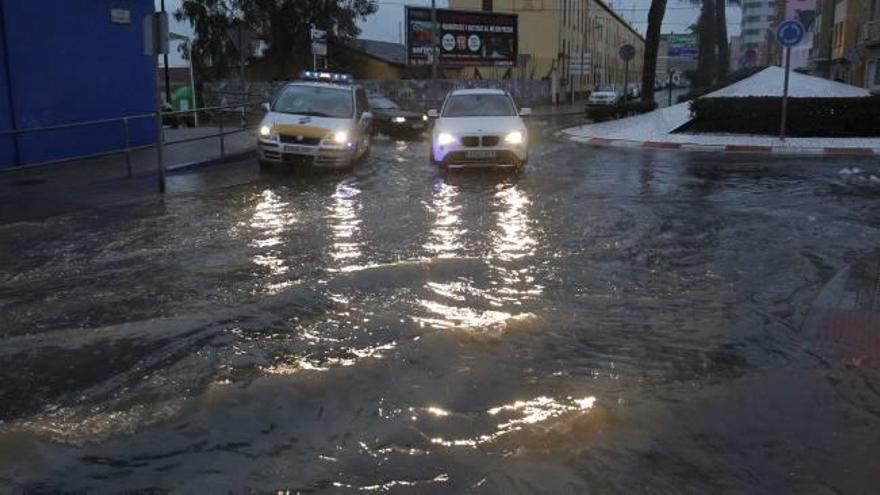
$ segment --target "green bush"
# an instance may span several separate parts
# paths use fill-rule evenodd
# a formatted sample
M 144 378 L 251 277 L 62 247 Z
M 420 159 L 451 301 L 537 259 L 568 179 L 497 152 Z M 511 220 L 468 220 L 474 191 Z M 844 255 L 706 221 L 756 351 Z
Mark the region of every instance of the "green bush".
M 587 117 L 594 122 L 600 122 L 622 118 L 645 113 L 652 111 L 657 108 L 656 102 L 646 102 L 639 100 L 619 103 L 613 105 L 597 106 L 587 106 Z
M 880 137 L 880 96 L 855 98 L 788 98 L 787 136 L 795 137 Z M 780 125 L 781 97 L 726 98 L 702 98 L 691 101 L 690 108 L 694 119 L 687 127 L 687 131 L 778 135 Z

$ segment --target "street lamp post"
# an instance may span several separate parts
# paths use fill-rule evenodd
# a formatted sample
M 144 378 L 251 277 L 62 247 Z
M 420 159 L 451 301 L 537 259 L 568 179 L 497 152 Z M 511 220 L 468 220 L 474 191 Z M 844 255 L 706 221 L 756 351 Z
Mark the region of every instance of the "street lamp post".
M 166 96 L 166 100 L 170 105 L 171 101 L 170 80 L 168 54 L 164 52 L 163 56 L 164 74 L 165 92 Z M 166 12 L 165 7 L 165 0 L 161 0 L 160 9 L 163 14 Z

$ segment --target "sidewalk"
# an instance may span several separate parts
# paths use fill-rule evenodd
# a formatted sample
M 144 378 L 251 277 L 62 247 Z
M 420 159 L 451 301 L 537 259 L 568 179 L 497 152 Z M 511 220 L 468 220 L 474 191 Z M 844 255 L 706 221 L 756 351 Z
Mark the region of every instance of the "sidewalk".
M 128 178 L 125 153 L 42 166 L 0 172 L 0 224 L 18 221 L 34 220 L 61 213 L 101 206 L 157 194 L 158 188 L 156 153 L 154 147 L 131 152 L 132 177 Z M 166 142 L 164 157 L 168 173 L 167 190 L 177 192 L 202 187 L 250 180 L 258 168 L 249 155 L 254 151 L 254 138 L 252 129 L 224 137 L 225 158 L 236 163 L 209 174 L 182 173 L 191 165 L 220 159 L 220 138 L 212 138 L 175 144 L 174 142 L 217 133 L 219 129 L 215 127 L 165 129 Z
M 0 169 L 0 197 L 5 198 L 9 188 L 62 185 L 67 186 L 94 183 L 127 176 L 127 168 L 124 152 L 115 154 L 34 167 L 26 167 L 10 170 Z M 168 171 L 193 163 L 221 158 L 219 137 L 179 143 L 175 142 L 218 133 L 220 128 L 213 126 L 194 128 L 165 129 L 164 162 Z M 131 151 L 131 167 L 133 176 L 157 173 L 156 150 L 151 147 Z M 253 150 L 255 141 L 253 129 L 224 136 L 225 155 L 238 155 Z M 225 131 L 237 130 L 226 126 Z
M 788 138 L 783 141 L 776 136 L 729 134 L 699 134 L 677 133 L 672 132 L 691 120 L 688 102 L 662 108 L 642 115 L 606 122 L 579 126 L 562 130 L 560 134 L 574 141 L 596 146 L 678 149 L 697 151 L 763 153 L 784 154 L 822 154 L 880 156 L 880 138 Z

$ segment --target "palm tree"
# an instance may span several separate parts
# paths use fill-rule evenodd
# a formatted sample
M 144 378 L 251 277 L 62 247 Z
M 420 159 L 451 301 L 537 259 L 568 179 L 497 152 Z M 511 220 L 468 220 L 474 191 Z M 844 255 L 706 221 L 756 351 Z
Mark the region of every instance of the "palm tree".
M 648 15 L 648 24 L 646 34 L 645 46 L 643 63 L 642 86 L 642 101 L 647 102 L 654 101 L 655 84 L 656 74 L 656 68 L 659 45 L 660 32 L 666 8 L 667 0 L 652 0 Z
M 740 0 L 717 0 L 716 5 L 716 14 L 715 18 L 716 22 L 718 66 L 717 65 L 718 79 L 722 80 L 726 78 L 730 65 L 730 56 L 728 36 L 727 34 L 726 9 L 727 5 L 738 4 Z
M 704 87 L 709 86 L 715 82 L 718 73 L 717 66 L 718 61 L 716 52 L 718 44 L 716 0 L 702 0 L 700 15 L 697 22 L 698 56 L 696 76 L 696 80 L 692 81 L 696 87 Z M 717 3 L 724 3 L 722 0 Z

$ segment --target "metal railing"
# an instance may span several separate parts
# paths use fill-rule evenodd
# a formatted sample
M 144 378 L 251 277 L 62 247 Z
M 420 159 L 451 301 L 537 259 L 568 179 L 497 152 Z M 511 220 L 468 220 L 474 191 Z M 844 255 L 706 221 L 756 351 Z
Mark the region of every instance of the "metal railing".
M 230 135 L 248 131 L 254 127 L 249 124 L 249 118 L 254 115 L 260 115 L 260 109 L 256 112 L 248 111 L 253 107 L 258 107 L 262 102 L 248 102 L 168 112 L 161 112 L 159 117 L 163 119 L 200 114 L 207 114 L 214 117 L 219 128 L 219 132 L 166 142 L 164 129 L 155 143 L 133 146 L 131 142 L 131 121 L 154 119 L 158 118 L 156 112 L 118 117 L 20 129 L 0 130 L 0 138 L 12 136 L 14 151 L 16 158 L 16 166 L 0 168 L 0 172 L 11 171 L 120 154 L 125 154 L 126 175 L 132 178 L 132 152 L 138 150 L 183 144 L 208 139 L 219 138 L 220 158 L 225 157 L 225 137 Z M 75 155 L 37 162 L 20 164 L 18 141 L 19 136 L 44 132 L 92 127 L 117 123 L 121 127 L 123 146 L 111 148 L 98 152 Z M 226 119 L 231 114 L 239 118 L 238 126 L 231 129 L 226 128 Z

